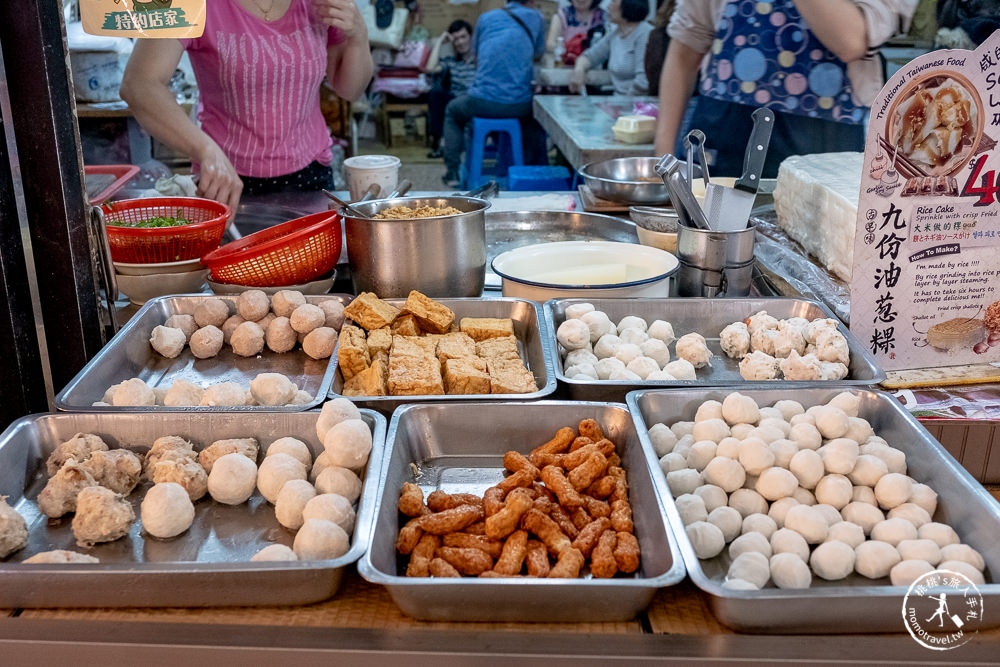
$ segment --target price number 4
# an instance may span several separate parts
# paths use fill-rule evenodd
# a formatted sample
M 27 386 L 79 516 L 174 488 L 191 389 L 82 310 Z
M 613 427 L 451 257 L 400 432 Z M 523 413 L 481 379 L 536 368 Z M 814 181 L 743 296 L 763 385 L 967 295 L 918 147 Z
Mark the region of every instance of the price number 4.
M 971 173 L 963 188 L 961 196 L 978 196 L 979 200 L 975 202 L 973 206 L 985 206 L 996 202 L 998 190 L 1000 190 L 1000 179 L 995 179 L 995 170 L 990 170 L 983 175 L 982 172 L 987 156 L 983 155 L 976 160 Z M 981 185 L 975 184 L 981 180 Z

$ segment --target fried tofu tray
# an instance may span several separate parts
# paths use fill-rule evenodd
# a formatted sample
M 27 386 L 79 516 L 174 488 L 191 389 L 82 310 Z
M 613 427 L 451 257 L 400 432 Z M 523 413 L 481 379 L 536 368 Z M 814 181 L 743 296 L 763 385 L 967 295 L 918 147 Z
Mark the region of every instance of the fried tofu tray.
M 238 356 L 227 343 L 216 356 L 198 359 L 187 345 L 175 358 L 167 358 L 152 348 L 150 338 L 154 328 L 165 323 L 169 316 L 181 314 L 192 315 L 197 307 L 210 299 L 221 299 L 229 304 L 230 314 L 235 312 L 235 296 L 180 295 L 154 298 L 146 303 L 59 393 L 55 398 L 55 407 L 63 411 L 114 412 L 180 411 L 188 412 L 237 411 L 243 412 L 278 411 L 296 412 L 316 407 L 325 401 L 333 379 L 335 364 L 331 358 L 312 359 L 297 345 L 289 352 L 277 353 L 266 347 L 254 356 Z M 310 400 L 294 404 L 266 406 L 261 405 L 131 406 L 93 405 L 102 401 L 109 388 L 132 378 L 140 378 L 157 393 L 164 392 L 180 379 L 204 388 L 232 381 L 248 391 L 250 381 L 262 373 L 277 373 L 285 376 L 301 390 L 309 394 Z M 350 295 L 305 295 L 305 302 L 311 305 L 334 299 L 345 306 L 352 299 Z
M 656 470 L 653 480 L 664 506 L 673 539 L 678 543 L 689 577 L 706 595 L 710 608 L 719 620 L 737 631 L 770 634 L 821 634 L 903 632 L 904 601 L 909 586 L 893 586 L 889 576 L 869 579 L 852 568 L 844 579 L 826 580 L 813 574 L 809 588 L 778 588 L 771 579 L 760 590 L 738 590 L 724 587 L 732 560 L 729 545 L 713 558 L 699 560 L 664 475 Z M 977 550 L 985 561 L 984 580 L 969 598 L 978 609 L 975 593 L 980 594 L 982 607 L 995 609 L 1000 602 L 1000 551 L 996 547 L 996 536 L 1000 530 L 1000 505 L 890 394 L 858 388 L 810 388 L 783 389 L 739 388 L 739 393 L 754 399 L 761 408 L 789 398 L 807 407 L 825 404 L 843 391 L 859 398 L 858 416 L 869 421 L 874 433 L 905 454 L 906 476 L 931 487 L 939 495 L 931 520 L 951 525 L 961 542 Z M 681 390 L 641 390 L 628 393 L 627 401 L 645 452 L 653 456 L 649 465 L 656 466 L 655 455 L 648 429 L 659 422 L 669 426 L 678 421 L 693 421 L 700 405 L 709 400 L 722 401 L 733 392 L 728 388 Z M 1000 625 L 1000 617 L 986 613 L 977 619 L 978 611 L 966 605 L 961 591 L 946 594 L 954 614 L 961 614 L 967 631 Z M 966 617 L 967 608 L 977 613 Z
M 219 439 L 254 437 L 259 443 L 261 458 L 273 441 L 290 435 L 306 443 L 314 457 L 324 450 L 315 433 L 320 412 L 257 412 L 249 421 L 245 413 L 156 414 L 98 413 L 56 413 L 29 415 L 16 421 L 0 436 L 0 495 L 27 520 L 28 545 L 0 561 L 0 607 L 74 607 L 223 606 L 307 604 L 329 598 L 339 590 L 345 567 L 358 560 L 368 545 L 387 421 L 375 411 L 361 410 L 361 418 L 371 428 L 373 447 L 367 465 L 358 473 L 363 483 L 356 507 L 356 520 L 348 551 L 338 558 L 326 560 L 251 562 L 251 557 L 264 547 L 275 544 L 291 546 L 296 535 L 277 522 L 274 509 L 255 488 L 248 501 L 235 505 L 221 504 L 207 495 L 194 502 L 194 519 L 190 529 L 171 539 L 152 538 L 142 527 L 140 504 L 152 482 L 143 481 L 126 497 L 136 516 L 125 536 L 87 548 L 78 546 L 71 524 L 73 514 L 50 520 L 39 509 L 38 496 L 47 483 L 46 460 L 57 446 L 80 432 L 99 435 L 112 451 L 124 447 L 141 456 L 157 438 L 171 434 L 190 440 L 198 451 Z M 24 559 L 55 549 L 71 550 L 97 558 L 97 563 L 24 564 Z
M 623 401 L 628 391 L 657 388 L 730 387 L 744 389 L 841 385 L 846 386 L 867 386 L 877 384 L 885 379 L 885 372 L 879 368 L 870 352 L 837 320 L 837 329 L 847 340 L 850 357 L 847 376 L 839 380 L 746 380 L 741 376 L 738 359 L 729 358 L 722 350 L 720 332 L 730 324 L 744 321 L 753 314 L 763 310 L 779 320 L 796 317 L 812 321 L 817 318 L 836 318 L 827 308 L 818 302 L 803 299 L 768 298 L 710 298 L 552 299 L 543 304 L 545 324 L 550 334 L 546 339 L 559 387 L 572 399 L 594 401 Z M 692 332 L 702 335 L 711 354 L 709 365 L 696 369 L 696 380 L 598 380 L 567 377 L 564 358 L 560 353 L 556 333 L 559 327 L 567 318 L 567 310 L 574 304 L 592 303 L 596 310 L 605 312 L 613 323 L 619 323 L 625 316 L 634 316 L 644 319 L 648 324 L 658 320 L 669 322 L 677 339 Z M 670 361 L 678 360 L 674 343 L 669 343 Z
M 485 297 L 481 298 L 441 298 L 432 300 L 454 312 L 454 321 L 456 325 L 464 318 L 508 318 L 512 321 L 518 356 L 526 369 L 533 376 L 537 390 L 529 393 L 438 394 L 396 395 L 352 395 L 347 397 L 358 405 L 377 410 L 388 416 L 398 407 L 404 404 L 434 401 L 461 402 L 473 400 L 487 401 L 533 400 L 542 398 L 556 391 L 556 382 L 552 352 L 546 341 L 552 337 L 546 327 L 540 305 L 532 301 L 506 297 Z M 342 397 L 345 384 L 342 369 L 336 369 L 329 394 L 330 398 Z M 406 299 L 385 299 L 381 301 L 400 309 L 406 304 Z M 332 366 L 338 366 L 343 337 L 333 355 Z
M 668 534 L 646 453 L 625 405 L 542 400 L 534 402 L 425 403 L 405 406 L 395 411 L 389 427 L 383 472 L 376 500 L 374 526 L 368 551 L 358 564 L 359 573 L 370 582 L 385 586 L 403 613 L 422 620 L 521 622 L 591 622 L 628 620 L 646 608 L 657 589 L 676 584 L 684 578 L 684 568 L 674 539 Z M 412 520 L 399 509 L 403 484 L 417 485 L 429 503 L 433 492 L 481 496 L 505 478 L 505 465 L 512 450 L 526 456 L 566 426 L 573 430 L 584 419 L 594 419 L 614 446 L 627 481 L 635 537 L 639 548 L 639 568 L 628 575 L 620 570 L 609 579 L 593 576 L 597 546 L 591 556 L 595 559 L 567 578 L 537 578 L 515 574 L 490 579 L 483 574 L 463 577 L 423 576 L 411 570 L 419 545 L 409 560 L 397 552 L 399 530 Z M 505 509 L 516 495 L 527 495 L 527 488 L 508 491 Z M 496 575 L 506 554 L 496 559 Z M 534 544 L 544 555 L 545 545 Z M 521 571 L 519 560 L 512 570 Z M 521 525 L 529 526 L 526 514 Z M 531 573 L 530 556 L 525 562 Z

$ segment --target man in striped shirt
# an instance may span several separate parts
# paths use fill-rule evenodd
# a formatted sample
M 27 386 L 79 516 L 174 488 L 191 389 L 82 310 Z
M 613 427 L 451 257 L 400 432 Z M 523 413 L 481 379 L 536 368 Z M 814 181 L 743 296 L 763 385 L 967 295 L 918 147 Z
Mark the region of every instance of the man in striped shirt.
M 435 82 L 428 94 L 428 138 L 432 150 L 427 157 L 442 157 L 440 142 L 443 128 L 445 107 L 450 100 L 466 93 L 475 78 L 476 62 L 471 48 L 472 26 L 465 20 L 459 19 L 452 22 L 447 29 L 435 42 L 426 66 L 426 71 L 435 75 Z M 451 43 L 455 55 L 440 57 L 440 52 L 444 43 Z

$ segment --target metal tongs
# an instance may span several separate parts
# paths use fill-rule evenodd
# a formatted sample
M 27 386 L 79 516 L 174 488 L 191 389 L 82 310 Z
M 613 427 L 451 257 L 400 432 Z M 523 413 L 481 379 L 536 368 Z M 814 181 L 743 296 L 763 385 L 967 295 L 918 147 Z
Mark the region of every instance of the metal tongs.
M 666 153 L 655 166 L 655 171 L 662 179 L 670 194 L 671 200 L 678 215 L 680 222 L 686 226 L 706 230 L 710 229 L 704 213 L 691 191 L 690 184 L 680 172 L 681 162 L 674 156 Z
M 697 129 L 693 129 L 685 136 L 684 143 L 686 158 L 686 176 L 689 187 L 693 184 L 694 176 L 694 168 L 693 161 L 694 149 L 698 150 L 698 159 L 702 174 L 702 179 L 707 191 L 710 181 L 708 169 L 708 164 L 705 152 L 705 145 L 707 138 L 703 131 Z

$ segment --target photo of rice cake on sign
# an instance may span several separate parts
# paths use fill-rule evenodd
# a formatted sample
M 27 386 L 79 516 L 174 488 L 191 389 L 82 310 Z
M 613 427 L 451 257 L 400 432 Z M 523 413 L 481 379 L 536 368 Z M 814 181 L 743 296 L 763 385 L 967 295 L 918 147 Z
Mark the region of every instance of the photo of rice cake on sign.
M 887 150 L 898 171 L 908 177 L 948 176 L 957 173 L 972 158 L 982 137 L 984 114 L 982 102 L 973 85 L 965 77 L 953 72 L 942 74 L 933 72 L 917 78 L 903 91 L 890 111 L 886 128 Z

